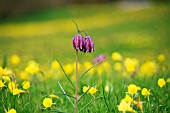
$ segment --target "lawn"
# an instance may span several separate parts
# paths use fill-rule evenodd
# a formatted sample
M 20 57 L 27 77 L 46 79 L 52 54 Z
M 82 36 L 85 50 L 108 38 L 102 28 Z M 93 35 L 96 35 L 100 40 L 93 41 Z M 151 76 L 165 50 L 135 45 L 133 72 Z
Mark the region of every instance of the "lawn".
M 85 113 L 96 113 L 117 112 L 121 111 L 120 108 L 126 95 L 129 95 L 132 100 L 124 103 L 122 106 L 127 109 L 124 111 L 139 112 L 159 112 L 166 113 L 170 112 L 169 87 L 169 79 L 170 48 L 169 44 L 170 40 L 169 25 L 170 27 L 170 11 L 169 4 L 150 4 L 149 6 L 138 9 L 129 9 L 118 4 L 98 4 L 94 5 L 76 5 L 30 13 L 19 17 L 12 17 L 5 20 L 0 20 L 0 63 L 4 68 L 4 64 L 7 70 L 0 69 L 1 81 L 5 84 L 4 86 L 0 84 L 0 99 L 2 100 L 0 103 L 0 112 L 10 111 L 9 109 L 14 108 L 18 113 L 61 112 L 73 112 L 74 108 L 71 102 L 74 102 L 75 90 L 67 79 L 68 76 L 75 86 L 75 63 L 76 53 L 72 45 L 72 38 L 77 34 L 77 30 L 73 20 L 76 22 L 81 30 L 85 30 L 89 36 L 93 38 L 95 52 L 87 53 L 79 52 L 79 77 L 89 68 L 93 65 L 93 59 L 99 55 L 103 55 L 107 57 L 107 59 L 96 66 L 83 76 L 79 83 L 79 98 L 83 97 L 78 104 L 78 111 Z M 18 89 L 25 90 L 16 95 L 9 89 L 9 83 L 13 81 Z M 52 98 L 54 104 L 50 107 L 44 108 L 43 101 L 46 97 Z M 98 91 L 93 94 L 87 91 L 83 92 L 83 86 L 95 87 Z M 21 88 L 25 85 L 21 83 L 25 80 L 31 82 L 31 87 L 28 89 Z M 158 80 L 162 78 L 166 81 L 165 86 L 158 85 Z M 131 83 L 136 85 L 132 88 L 136 93 L 132 93 L 129 89 Z M 145 95 L 142 95 L 143 88 L 147 88 L 149 92 Z M 49 94 L 54 94 L 59 97 L 50 97 Z M 65 69 L 66 74 L 65 76 L 62 70 L 62 66 Z M 56 60 L 57 60 L 62 64 L 61 68 L 59 65 Z M 138 85 L 142 90 L 137 89 Z M 114 55 L 115 51 L 118 56 Z M 65 90 L 67 94 L 62 91 Z M 11 73 L 8 75 L 5 73 Z M 33 61 L 29 63 L 32 59 Z

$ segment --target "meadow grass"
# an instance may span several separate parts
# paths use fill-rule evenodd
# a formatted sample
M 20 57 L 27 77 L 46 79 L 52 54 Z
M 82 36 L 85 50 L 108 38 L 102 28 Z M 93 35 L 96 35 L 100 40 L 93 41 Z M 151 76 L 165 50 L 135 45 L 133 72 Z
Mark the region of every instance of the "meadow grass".
M 150 89 L 151 96 L 144 98 L 139 90 L 136 96 L 140 98 L 143 103 L 143 112 L 161 112 L 166 113 L 170 112 L 169 89 L 168 81 L 165 87 L 160 88 L 157 83 L 159 78 L 165 78 L 166 81 L 169 77 L 169 64 L 170 60 L 169 55 L 169 41 L 170 11 L 169 4 L 152 4 L 149 8 L 137 10 L 127 10 L 127 9 L 114 4 L 99 4 L 97 5 L 71 6 L 67 6 L 63 8 L 54 9 L 33 13 L 20 17 L 14 17 L 5 21 L 1 20 L 0 27 L 0 63 L 3 65 L 4 55 L 7 55 L 7 68 L 13 70 L 14 75 L 10 78 L 18 83 L 18 87 L 22 87 L 22 82 L 26 79 L 21 79 L 20 72 L 25 70 L 25 68 L 30 60 L 34 60 L 39 63 L 39 67 L 43 74 L 39 72 L 27 75 L 31 83 L 31 87 L 27 92 L 22 94 L 18 97 L 9 92 L 8 87 L 8 82 L 10 81 L 5 82 L 6 88 L 1 89 L 0 99 L 2 100 L 0 103 L 0 112 L 4 112 L 4 109 L 8 109 L 15 108 L 18 113 L 61 112 L 73 112 L 73 107 L 65 94 L 63 94 L 62 88 L 66 91 L 67 95 L 75 96 L 75 90 L 64 75 L 61 69 L 51 69 L 51 63 L 56 59 L 60 61 L 70 79 L 75 83 L 74 66 L 70 74 L 66 66 L 68 63 L 72 66 L 75 61 L 75 52 L 72 46 L 72 38 L 76 33 L 76 28 L 72 20 L 76 21 L 81 29 L 87 31 L 88 35 L 92 36 L 95 44 L 95 51 L 90 54 L 79 53 L 79 62 L 81 66 L 79 77 L 86 69 L 82 66 L 85 61 L 92 62 L 95 56 L 102 54 L 106 55 L 108 57 L 106 66 L 102 67 L 98 66 L 94 67 L 95 72 L 90 76 L 90 72 L 83 76 L 83 77 L 79 83 L 79 96 L 83 96 L 83 86 L 90 86 L 96 83 L 94 86 L 99 91 L 92 95 L 88 93 L 84 96 L 78 105 L 78 109 L 81 110 L 87 103 L 92 102 L 92 103 L 81 111 L 83 113 L 104 113 L 119 112 L 117 107 L 128 91 L 128 85 L 135 84 L 140 87 Z M 122 65 L 124 65 L 124 60 L 128 57 L 133 58 L 137 58 L 139 62 L 136 68 L 136 76 L 131 76 L 135 73 L 128 72 L 125 68 L 121 72 L 113 70 L 113 66 L 116 62 L 112 60 L 111 56 L 113 52 L 119 52 L 123 57 Z M 146 61 L 155 61 L 157 67 L 161 68 L 151 76 L 147 76 L 140 71 L 140 66 Z M 47 94 L 56 94 L 61 99 L 53 99 L 54 105 L 52 105 L 52 109 L 48 108 L 46 110 L 42 104 L 44 98 L 49 96 Z M 10 59 L 13 54 L 18 54 L 21 60 L 20 64 L 16 66 L 11 63 Z M 164 54 L 166 59 L 162 62 L 157 61 L 157 57 L 160 53 Z M 142 112 L 135 104 L 133 107 L 137 112 Z M 63 88 L 59 87 L 58 81 L 59 81 Z M 110 90 L 104 90 L 107 85 Z M 74 98 L 70 97 L 69 98 L 74 102 Z M 102 73 L 98 72 L 102 68 Z M 137 102 L 137 97 L 133 99 Z

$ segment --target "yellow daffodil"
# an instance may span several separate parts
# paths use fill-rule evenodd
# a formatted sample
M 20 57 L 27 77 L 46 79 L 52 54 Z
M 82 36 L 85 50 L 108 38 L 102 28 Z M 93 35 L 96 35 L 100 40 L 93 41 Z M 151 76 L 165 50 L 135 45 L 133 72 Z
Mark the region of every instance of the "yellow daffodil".
M 30 82 L 29 81 L 25 81 L 22 83 L 23 87 L 22 85 L 23 89 L 25 89 L 26 90 L 30 88 Z
M 161 62 L 165 60 L 165 55 L 163 54 L 159 54 L 157 58 L 159 62 L 160 60 Z
M 89 89 L 89 93 L 91 94 L 95 94 L 98 90 L 96 88 L 92 87 Z
M 20 94 L 25 92 L 26 91 L 16 88 L 12 90 L 14 91 L 12 92 L 14 96 L 15 95 L 20 95 Z
M 90 87 L 84 86 L 83 87 L 83 92 L 85 93 L 89 88 Z
M 11 108 L 13 109 L 11 109 L 6 113 L 17 113 L 15 109 Z
M 10 77 L 8 76 L 2 76 L 2 79 L 5 81 L 10 81 Z
M 150 91 L 148 89 L 144 88 L 143 87 L 141 94 L 146 97 L 147 96 L 151 95 L 150 94 Z
M 7 75 L 7 68 L 3 69 L 0 65 L 0 75 L 4 76 Z
M 14 89 L 17 87 L 15 83 L 12 81 L 8 83 L 8 87 L 11 92 L 13 92 L 13 88 Z
M 165 78 L 159 78 L 158 83 L 159 87 L 161 87 L 161 88 L 166 85 L 166 83 L 164 79 Z
M 97 68 L 97 75 L 103 75 L 101 74 L 105 71 L 104 70 L 100 64 Z
M 149 61 L 141 65 L 140 69 L 142 73 L 143 73 L 149 76 L 153 75 L 157 70 L 156 63 L 153 61 Z
M 52 62 L 51 67 L 54 69 L 60 69 L 60 65 L 59 64 L 56 60 Z
M 18 65 L 20 62 L 20 57 L 18 55 L 14 54 L 11 56 L 11 63 L 15 65 Z
M 127 96 L 123 99 L 127 102 L 137 104 L 137 102 L 132 99 L 129 95 L 125 95 Z
M 108 61 L 103 61 L 101 64 L 102 67 L 105 72 L 109 72 L 111 68 L 111 67 Z
M 93 66 L 94 65 L 90 62 L 87 61 L 83 63 L 83 65 L 86 70 Z M 88 73 L 92 75 L 94 72 L 94 68 L 90 69 L 90 71 Z
M 40 71 L 39 66 L 39 64 L 34 61 L 30 61 L 28 65 L 25 69 L 25 71 L 31 74 L 34 74 Z
M 121 71 L 122 69 L 123 68 L 121 63 L 120 62 L 116 62 L 115 64 L 114 62 L 113 69 L 116 71 Z
M 139 61 L 137 59 L 133 58 L 127 58 L 124 60 L 124 64 L 127 71 L 128 72 L 132 73 L 135 72 L 136 68 L 137 68 L 138 64 Z
M 5 86 L 3 82 L 2 81 L 1 79 L 0 82 L 0 89 L 1 89 Z
M 21 71 L 19 75 L 20 77 L 20 79 L 25 80 L 29 80 L 30 78 L 30 76 L 28 76 L 28 73 L 24 71 Z
M 112 60 L 117 61 L 122 61 L 122 55 L 121 54 L 117 52 L 113 52 L 111 58 L 112 56 Z
M 53 103 L 52 99 L 50 98 L 46 98 L 43 100 L 43 104 L 45 108 L 51 107 Z
M 88 89 L 89 89 L 90 90 L 88 92 L 89 93 L 93 95 L 94 94 L 98 91 L 96 88 L 92 87 L 90 89 L 89 88 L 89 86 L 87 87 L 88 86 L 84 86 L 83 89 L 84 94 Z
M 65 66 L 64 64 L 64 69 L 66 73 L 66 74 L 70 75 L 73 71 L 73 66 L 70 64 L 66 64 Z
M 131 103 L 125 101 L 127 100 L 122 99 L 119 105 L 117 106 L 119 111 L 126 112 L 135 112 L 131 106 L 130 105 Z
M 139 91 L 140 89 L 141 88 L 133 84 L 130 84 L 128 87 L 128 92 L 133 95 L 137 93 L 138 89 Z

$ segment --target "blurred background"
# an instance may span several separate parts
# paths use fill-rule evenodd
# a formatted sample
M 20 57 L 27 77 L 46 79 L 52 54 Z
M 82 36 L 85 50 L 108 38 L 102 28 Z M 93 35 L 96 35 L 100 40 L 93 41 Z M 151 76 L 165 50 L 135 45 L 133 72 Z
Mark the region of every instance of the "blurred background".
M 84 0 L 27 0 L 0 0 L 0 63 L 2 64 L 4 55 L 8 57 L 13 54 L 18 54 L 23 62 L 32 59 L 36 60 L 41 63 L 52 61 L 57 58 L 65 62 L 73 62 L 74 60 L 75 52 L 72 46 L 72 37 L 78 33 L 76 27 L 72 21 L 73 19 L 78 24 L 79 28 L 86 31 L 88 35 L 92 36 L 95 44 L 95 52 L 88 54 L 80 53 L 80 60 L 88 60 L 92 61 L 94 57 L 100 54 L 104 54 L 109 57 L 114 52 L 119 52 L 126 57 L 135 57 L 142 60 L 150 59 L 151 60 L 159 54 L 162 53 L 168 56 L 170 55 L 169 39 L 170 35 L 169 28 L 170 30 L 170 5 L 168 1 L 164 0 Z M 169 56 L 166 61 L 170 61 Z

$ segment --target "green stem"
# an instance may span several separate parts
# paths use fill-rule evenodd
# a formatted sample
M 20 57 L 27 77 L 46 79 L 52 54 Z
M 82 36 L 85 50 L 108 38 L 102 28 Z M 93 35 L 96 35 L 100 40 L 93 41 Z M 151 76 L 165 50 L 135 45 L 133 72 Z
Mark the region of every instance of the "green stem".
M 82 30 L 79 32 L 84 32 L 85 35 L 87 36 L 87 35 L 86 31 Z
M 77 108 L 78 98 L 78 50 L 76 50 L 76 90 L 75 99 L 76 97 L 75 102 L 75 104 L 74 107 L 75 105 L 74 112 L 75 113 L 77 112 Z
M 80 33 L 80 31 L 77 24 L 74 20 L 72 20 L 76 26 L 78 33 Z

